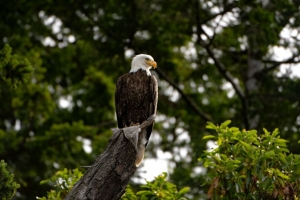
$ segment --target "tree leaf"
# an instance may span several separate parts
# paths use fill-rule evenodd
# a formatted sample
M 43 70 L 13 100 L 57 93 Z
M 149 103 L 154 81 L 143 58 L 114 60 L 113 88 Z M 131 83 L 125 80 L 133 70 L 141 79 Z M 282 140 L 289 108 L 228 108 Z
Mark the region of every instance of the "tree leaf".
M 216 129 L 217 127 L 211 122 L 207 122 L 208 126 L 207 124 L 206 127 L 208 129 Z
M 265 152 L 265 154 L 263 156 L 266 158 L 270 158 L 275 156 L 275 152 L 273 150 Z
M 221 128 L 224 128 L 228 126 L 231 122 L 231 120 L 227 120 L 221 124 Z
M 285 155 L 281 153 L 277 153 L 277 155 L 279 159 L 282 163 L 286 165 L 287 163 L 285 156 L 286 157 Z
M 202 138 L 203 140 L 208 139 L 216 138 L 216 136 L 212 135 L 207 135 Z
M 178 193 L 181 195 L 182 195 L 190 191 L 190 188 L 189 187 L 185 187 L 181 189 Z

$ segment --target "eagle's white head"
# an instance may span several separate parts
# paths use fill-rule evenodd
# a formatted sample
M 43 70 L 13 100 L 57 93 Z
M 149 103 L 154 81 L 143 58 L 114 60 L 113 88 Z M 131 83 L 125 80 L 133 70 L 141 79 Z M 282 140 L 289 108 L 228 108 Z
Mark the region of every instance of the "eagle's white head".
M 145 70 L 148 76 L 150 76 L 151 75 L 150 70 L 152 68 L 156 69 L 155 68 L 157 67 L 157 63 L 154 60 L 152 56 L 144 54 L 140 54 L 133 57 L 132 61 L 131 68 L 130 72 L 135 72 L 139 70 L 140 69 Z

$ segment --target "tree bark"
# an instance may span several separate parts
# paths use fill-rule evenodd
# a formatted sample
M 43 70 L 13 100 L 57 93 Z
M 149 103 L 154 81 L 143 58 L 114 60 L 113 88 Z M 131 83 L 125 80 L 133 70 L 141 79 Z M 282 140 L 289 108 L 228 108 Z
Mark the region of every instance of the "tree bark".
M 65 200 L 118 200 L 125 192 L 126 187 L 131 177 L 135 172 L 137 168 L 135 164 L 137 154 L 138 142 L 140 139 L 140 134 L 145 128 L 154 123 L 155 116 L 153 114 L 149 119 L 139 126 L 135 126 L 121 129 L 113 129 L 113 134 L 109 141 L 108 145 L 104 152 L 99 156 L 85 174 L 74 186 L 65 198 Z

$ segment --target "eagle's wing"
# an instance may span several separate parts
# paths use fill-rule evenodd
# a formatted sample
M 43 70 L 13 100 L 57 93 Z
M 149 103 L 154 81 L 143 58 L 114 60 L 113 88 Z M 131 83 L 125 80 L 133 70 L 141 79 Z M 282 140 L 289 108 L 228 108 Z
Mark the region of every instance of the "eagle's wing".
M 154 114 L 155 116 L 156 114 L 157 107 L 158 95 L 158 86 L 157 81 L 155 77 L 156 76 L 151 75 L 150 86 L 150 92 L 149 99 L 150 97 L 149 111 L 148 115 L 149 117 Z M 147 144 L 152 131 L 153 125 L 153 124 L 148 127 L 147 128 L 147 133 L 146 137 L 147 141 L 146 146 Z
M 116 87 L 115 98 L 116 115 L 117 117 L 118 128 L 124 128 L 122 123 L 121 116 L 122 113 L 120 112 L 122 111 L 121 106 L 120 100 L 121 96 L 122 85 L 122 81 L 123 77 L 121 76 L 117 81 Z

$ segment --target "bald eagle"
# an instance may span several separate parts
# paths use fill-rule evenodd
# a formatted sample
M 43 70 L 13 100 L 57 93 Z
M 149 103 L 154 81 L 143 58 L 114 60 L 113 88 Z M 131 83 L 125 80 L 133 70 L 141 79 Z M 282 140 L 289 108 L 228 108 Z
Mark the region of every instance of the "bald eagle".
M 157 79 L 150 73 L 150 69 L 154 68 L 154 69 L 158 66 L 151 55 L 141 54 L 136 56 L 132 59 L 131 68 L 130 72 L 122 76 L 117 80 L 115 96 L 116 115 L 117 115 L 118 128 L 122 128 L 139 125 L 149 118 L 151 115 L 156 114 L 157 107 L 158 93 Z M 139 138 L 138 145 L 138 149 L 136 161 L 136 166 L 138 166 L 141 162 L 143 160 L 145 148 L 147 146 L 152 130 L 153 124 L 146 128 L 141 134 Z

